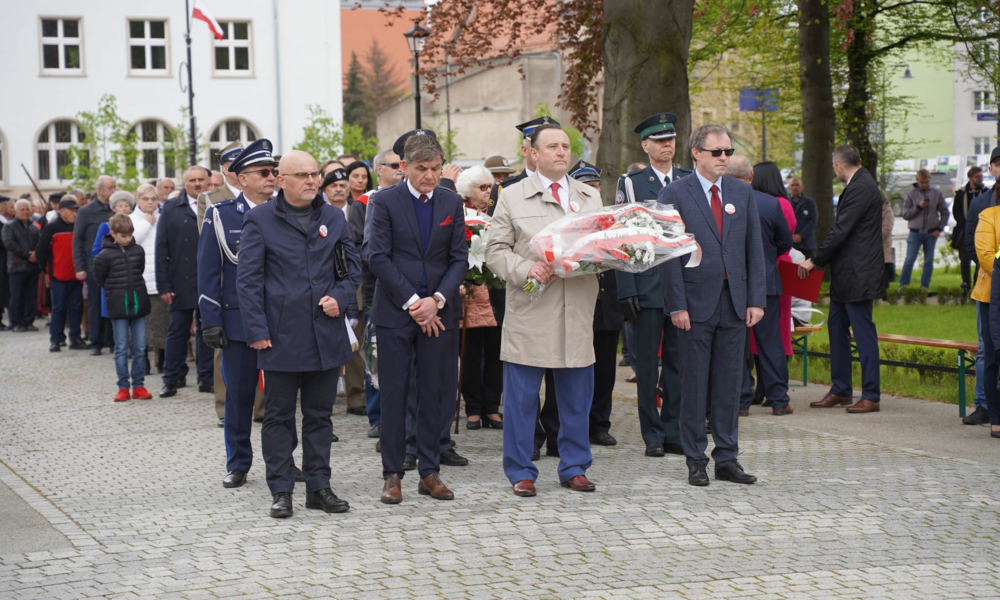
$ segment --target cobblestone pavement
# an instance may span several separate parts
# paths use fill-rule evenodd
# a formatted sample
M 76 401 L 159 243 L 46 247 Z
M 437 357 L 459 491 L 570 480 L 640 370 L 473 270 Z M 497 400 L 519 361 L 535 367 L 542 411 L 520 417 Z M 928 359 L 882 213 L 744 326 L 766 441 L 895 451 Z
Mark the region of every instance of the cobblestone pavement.
M 795 428 L 793 418 L 753 418 L 742 423 L 742 463 L 762 481 L 751 488 L 713 481 L 708 488 L 690 488 L 682 458 L 643 458 L 634 398 L 617 397 L 612 418 L 619 446 L 595 449 L 591 477 L 598 487 L 596 494 L 575 493 L 558 487 L 555 459 L 542 457 L 537 498 L 514 498 L 501 472 L 501 433 L 486 429 L 457 435 L 458 449 L 473 461 L 468 468 L 444 468 L 443 477 L 458 495 L 452 503 L 417 496 L 415 476 L 405 477 L 403 505 L 390 508 L 378 503 L 380 463 L 363 418 L 345 415 L 342 402 L 335 408 L 334 489 L 353 506 L 346 515 L 304 510 L 304 489 L 296 489 L 294 518 L 280 521 L 267 518 L 269 499 L 259 453 L 246 488 L 223 490 L 224 450 L 210 396 L 183 389 L 175 398 L 115 405 L 113 359 L 66 351 L 49 356 L 44 334 L 0 334 L 0 361 L 5 373 L 0 393 L 0 479 L 72 542 L 73 548 L 0 556 L 0 598 L 159 597 L 485 598 L 489 597 L 864 598 L 929 598 L 1000 597 L 997 583 L 1000 493 L 997 466 L 941 457 Z M 158 388 L 159 376 L 152 376 L 148 387 Z

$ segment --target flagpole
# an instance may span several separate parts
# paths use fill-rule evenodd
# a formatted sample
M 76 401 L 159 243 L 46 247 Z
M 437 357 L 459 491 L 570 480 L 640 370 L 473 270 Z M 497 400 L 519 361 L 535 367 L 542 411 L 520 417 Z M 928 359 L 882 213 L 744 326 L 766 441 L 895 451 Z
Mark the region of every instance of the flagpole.
M 197 160 L 196 118 L 194 114 L 193 103 L 194 94 L 193 89 L 193 82 L 191 66 L 192 57 L 191 48 L 191 35 L 190 31 L 191 19 L 191 13 L 188 0 L 185 0 L 186 22 L 186 32 L 185 39 L 187 51 L 187 62 L 186 66 L 188 78 L 188 83 L 187 88 L 189 105 L 188 109 L 190 130 L 189 134 L 190 142 L 190 165 L 197 165 Z

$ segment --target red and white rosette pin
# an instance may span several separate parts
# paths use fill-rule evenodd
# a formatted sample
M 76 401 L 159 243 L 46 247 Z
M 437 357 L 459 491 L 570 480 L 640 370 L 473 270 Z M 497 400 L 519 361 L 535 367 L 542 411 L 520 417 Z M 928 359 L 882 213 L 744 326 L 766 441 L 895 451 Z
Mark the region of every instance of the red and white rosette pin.
M 326 226 L 322 224 L 319 228 L 319 233 L 320 237 L 324 238 L 327 236 L 328 230 Z

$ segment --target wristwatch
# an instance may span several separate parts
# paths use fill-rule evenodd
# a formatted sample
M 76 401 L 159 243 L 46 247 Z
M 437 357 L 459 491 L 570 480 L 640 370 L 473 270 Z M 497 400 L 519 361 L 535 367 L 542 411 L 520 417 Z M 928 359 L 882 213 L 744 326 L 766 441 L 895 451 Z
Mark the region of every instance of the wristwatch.
M 437 309 L 442 310 L 445 306 L 445 299 L 443 295 L 437 292 L 433 296 L 437 301 Z

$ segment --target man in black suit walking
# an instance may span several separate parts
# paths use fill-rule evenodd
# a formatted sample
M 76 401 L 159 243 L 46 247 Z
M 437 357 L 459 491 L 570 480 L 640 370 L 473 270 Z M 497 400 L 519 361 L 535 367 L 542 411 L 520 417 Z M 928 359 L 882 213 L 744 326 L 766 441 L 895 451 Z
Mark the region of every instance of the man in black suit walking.
M 184 193 L 163 205 L 157 224 L 155 263 L 157 287 L 162 299 L 170 306 L 170 321 L 167 334 L 164 361 L 163 386 L 160 391 L 160 397 L 170 397 L 176 394 L 177 389 L 185 386 L 188 369 L 186 364 L 187 344 L 198 301 L 197 270 L 197 255 L 199 232 L 197 223 L 198 195 L 205 189 L 208 179 L 207 169 L 193 165 L 184 172 Z M 213 351 L 203 342 L 199 323 L 197 334 L 196 352 L 199 392 L 213 393 Z

